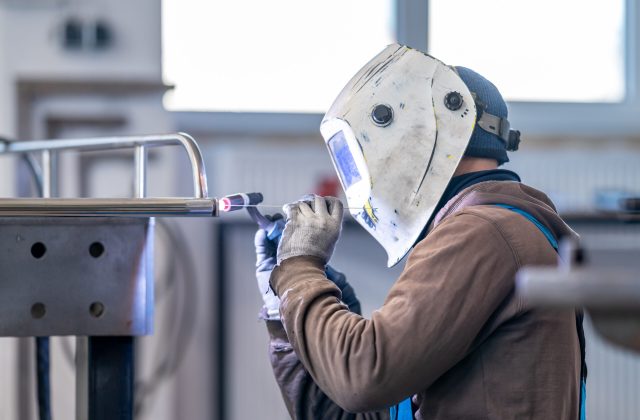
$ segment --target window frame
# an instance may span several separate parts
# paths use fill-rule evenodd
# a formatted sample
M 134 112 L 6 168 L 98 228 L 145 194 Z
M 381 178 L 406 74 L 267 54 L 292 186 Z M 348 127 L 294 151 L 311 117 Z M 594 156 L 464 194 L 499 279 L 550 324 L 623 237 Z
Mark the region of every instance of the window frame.
M 524 136 L 542 137 L 565 136 L 596 137 L 601 139 L 603 135 L 626 136 L 636 136 L 640 134 L 640 96 L 637 91 L 640 84 L 640 56 L 638 49 L 640 45 L 637 40 L 640 24 L 640 7 L 637 7 L 634 0 L 625 0 L 625 58 L 624 63 L 625 99 L 618 103 L 585 103 L 509 101 L 510 119 L 512 127 L 521 130 Z M 171 111 L 178 128 L 199 132 L 222 132 L 230 134 L 289 135 L 309 136 L 319 133 L 319 127 L 323 114 L 316 113 L 232 112 L 207 112 Z M 429 1 L 396 0 L 396 36 L 399 43 L 428 52 L 428 23 Z M 337 95 L 341 87 L 335 87 Z

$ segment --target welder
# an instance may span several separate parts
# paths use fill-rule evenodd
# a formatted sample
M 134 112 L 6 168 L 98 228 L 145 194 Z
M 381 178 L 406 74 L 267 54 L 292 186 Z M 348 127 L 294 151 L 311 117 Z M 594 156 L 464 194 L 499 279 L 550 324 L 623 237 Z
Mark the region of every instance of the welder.
M 368 318 L 361 317 L 356 296 L 343 275 L 327 267 L 341 232 L 344 204 L 334 197 L 305 197 L 284 207 L 286 226 L 277 245 L 262 229 L 256 234 L 257 278 L 265 304 L 262 314 L 270 334 L 271 362 L 290 416 L 297 419 L 577 419 L 584 415 L 584 340 L 581 314 L 573 310 L 548 310 L 532 307 L 513 293 L 516 271 L 526 265 L 556 265 L 558 240 L 576 237 L 545 194 L 522 183 L 517 173 L 499 168 L 518 147 L 520 133 L 510 128 L 506 104 L 496 86 L 469 68 L 450 66 L 417 50 L 392 44 L 371 60 L 347 84 L 321 122 L 321 130 L 354 219 L 384 247 L 391 267 L 408 255 L 404 270 L 391 288 L 383 305 Z

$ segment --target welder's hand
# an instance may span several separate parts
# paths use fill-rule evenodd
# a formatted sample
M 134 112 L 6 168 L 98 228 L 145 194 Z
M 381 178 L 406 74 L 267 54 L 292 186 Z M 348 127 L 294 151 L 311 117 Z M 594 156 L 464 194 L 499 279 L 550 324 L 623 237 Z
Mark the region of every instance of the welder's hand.
M 270 286 L 269 282 L 271 273 L 277 262 L 276 255 L 278 245 L 275 241 L 268 239 L 266 230 L 260 229 L 255 234 L 254 242 L 256 254 L 256 277 L 260 294 L 264 302 L 264 318 L 270 320 L 279 320 L 279 313 L 280 301 Z M 270 218 L 273 220 L 284 217 L 278 214 Z
M 352 286 L 347 282 L 346 277 L 343 273 L 338 271 L 331 266 L 327 265 L 325 269 L 325 273 L 328 279 L 332 281 L 341 290 L 342 296 L 342 302 L 346 304 L 351 312 L 361 315 L 361 306 L 359 301 Z
M 287 221 L 278 247 L 277 256 L 278 264 L 287 259 L 298 256 L 314 256 L 320 258 L 323 264 L 327 263 L 333 253 L 342 228 L 343 206 L 340 200 L 333 197 L 305 196 L 303 200 L 285 205 L 283 208 L 287 217 Z

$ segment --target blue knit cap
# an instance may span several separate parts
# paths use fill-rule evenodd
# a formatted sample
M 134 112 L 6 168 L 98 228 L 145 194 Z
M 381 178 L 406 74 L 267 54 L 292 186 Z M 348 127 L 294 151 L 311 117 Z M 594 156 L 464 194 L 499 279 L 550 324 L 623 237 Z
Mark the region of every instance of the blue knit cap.
M 457 72 L 468 88 L 484 106 L 487 112 L 501 118 L 507 118 L 508 112 L 506 104 L 496 86 L 479 74 L 465 67 L 455 66 Z M 469 143 L 464 155 L 466 156 L 496 159 L 499 165 L 509 161 L 505 142 L 496 135 L 488 132 L 484 130 L 476 124 Z

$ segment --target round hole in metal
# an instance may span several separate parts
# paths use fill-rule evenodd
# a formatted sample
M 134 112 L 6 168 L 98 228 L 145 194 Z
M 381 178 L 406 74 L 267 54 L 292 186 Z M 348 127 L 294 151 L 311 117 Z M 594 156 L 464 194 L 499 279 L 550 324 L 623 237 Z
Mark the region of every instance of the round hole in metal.
M 40 319 L 44 317 L 46 313 L 46 307 L 43 303 L 39 302 L 32 304 L 31 310 L 31 314 L 32 318 L 36 319 Z
M 90 305 L 89 309 L 90 315 L 96 318 L 97 318 L 101 317 L 104 313 L 105 309 L 104 305 L 100 302 L 94 302 Z
M 99 258 L 103 254 L 105 250 L 104 245 L 100 242 L 95 242 L 90 245 L 89 250 L 90 255 L 95 258 Z
M 31 249 L 31 253 L 34 258 L 38 259 L 42 258 L 45 254 L 47 249 L 45 245 L 41 242 L 37 242 L 32 245 Z

